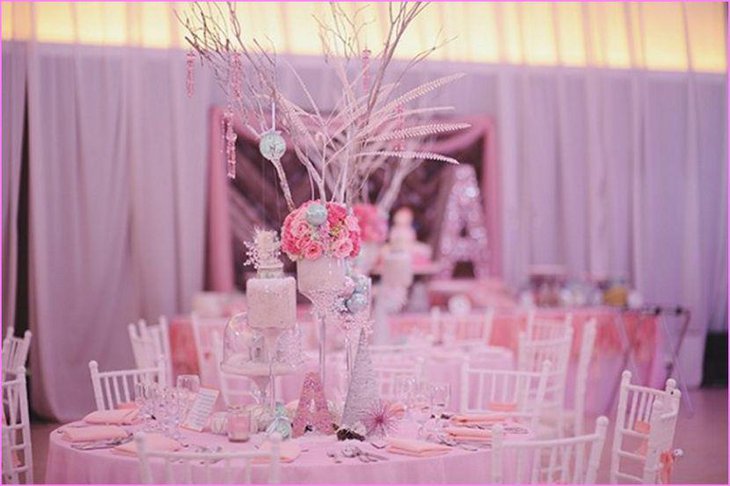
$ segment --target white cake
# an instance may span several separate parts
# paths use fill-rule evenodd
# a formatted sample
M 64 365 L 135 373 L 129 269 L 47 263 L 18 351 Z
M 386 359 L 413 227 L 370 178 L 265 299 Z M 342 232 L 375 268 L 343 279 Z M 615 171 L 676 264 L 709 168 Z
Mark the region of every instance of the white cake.
M 283 265 L 279 258 L 279 251 L 280 245 L 274 232 L 268 231 L 256 231 L 255 243 L 251 247 L 249 255 L 257 270 L 257 276 L 248 280 L 246 284 L 247 316 L 248 325 L 255 329 L 289 329 L 295 326 L 296 320 L 296 280 L 290 276 L 283 276 Z
M 281 328 L 288 329 L 293 327 L 296 322 L 296 280 L 290 276 L 282 277 L 254 278 L 249 279 L 246 285 L 248 324 L 253 328 Z

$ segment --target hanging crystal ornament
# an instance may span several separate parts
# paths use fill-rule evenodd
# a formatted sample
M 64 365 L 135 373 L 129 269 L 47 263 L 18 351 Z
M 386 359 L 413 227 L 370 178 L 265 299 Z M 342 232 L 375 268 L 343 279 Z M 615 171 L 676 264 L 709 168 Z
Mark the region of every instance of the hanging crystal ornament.
M 236 145 L 237 135 L 234 130 L 233 125 L 233 108 L 229 105 L 224 114 L 225 138 L 225 146 L 227 165 L 227 176 L 232 179 L 234 179 L 236 174 Z
M 194 50 L 190 49 L 187 53 L 186 58 L 186 65 L 187 69 L 186 84 L 187 94 L 190 99 L 194 95 L 194 63 L 196 58 L 196 54 Z
M 236 173 L 236 143 L 237 137 L 233 125 L 234 112 L 233 108 L 234 104 L 241 107 L 242 93 L 242 83 L 243 73 L 242 62 L 240 53 L 232 52 L 229 57 L 229 95 L 228 106 L 224 115 L 224 127 L 227 167 L 227 176 L 234 180 Z

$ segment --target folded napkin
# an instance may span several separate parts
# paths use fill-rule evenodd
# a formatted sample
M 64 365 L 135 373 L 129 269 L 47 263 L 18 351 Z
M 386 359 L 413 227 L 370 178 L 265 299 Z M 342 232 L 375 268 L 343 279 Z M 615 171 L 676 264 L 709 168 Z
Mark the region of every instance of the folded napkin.
M 483 414 L 460 414 L 452 416 L 451 419 L 452 423 L 459 425 L 488 425 L 503 422 L 509 418 L 505 413 L 485 413 Z
M 513 402 L 490 402 L 487 408 L 492 411 L 501 412 L 515 412 L 517 409 L 517 403 Z
M 444 431 L 448 434 L 450 438 L 457 440 L 476 441 L 487 441 L 491 440 L 492 434 L 491 430 L 478 429 L 465 427 L 445 427 Z
M 129 434 L 122 428 L 115 425 L 95 425 L 86 427 L 66 427 L 63 431 L 63 438 L 68 441 L 73 442 L 88 442 L 97 441 L 118 439 L 126 437 Z
M 116 409 L 120 410 L 125 409 L 137 409 L 138 405 L 133 401 L 128 401 L 130 402 L 121 402 L 117 404 Z
M 299 457 L 301 453 L 301 449 L 297 442 L 289 441 L 285 441 L 280 443 L 280 461 L 286 463 L 292 462 Z M 269 453 L 271 450 L 271 442 L 266 441 L 258 448 L 259 452 L 264 452 Z M 259 457 L 254 459 L 253 463 L 260 464 L 269 462 L 269 457 Z
M 83 421 L 87 423 L 94 424 L 128 425 L 133 423 L 138 414 L 138 408 L 129 409 L 103 410 L 93 412 L 84 417 Z
M 146 433 L 146 448 L 148 451 L 161 452 L 174 452 L 180 449 L 181 447 L 180 443 L 175 440 L 158 433 Z M 137 456 L 137 446 L 135 441 L 131 441 L 124 444 L 114 447 L 113 452 L 124 455 L 133 456 Z
M 449 446 L 419 440 L 409 439 L 389 439 L 386 450 L 392 453 L 412 456 L 417 457 L 429 457 L 448 453 L 450 450 Z
M 388 405 L 389 409 L 396 417 L 401 418 L 404 416 L 406 409 L 405 405 L 403 403 L 399 402 L 390 402 Z

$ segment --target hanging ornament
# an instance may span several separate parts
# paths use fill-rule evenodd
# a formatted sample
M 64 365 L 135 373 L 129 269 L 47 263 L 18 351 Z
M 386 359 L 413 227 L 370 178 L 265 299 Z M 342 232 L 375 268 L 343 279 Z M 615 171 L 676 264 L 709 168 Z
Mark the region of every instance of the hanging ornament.
M 194 92 L 194 64 L 196 57 L 196 53 L 192 49 L 187 52 L 186 59 L 187 73 L 186 80 L 186 84 L 187 94 L 189 98 L 193 96 Z
M 224 114 L 225 138 L 225 146 L 227 165 L 227 176 L 232 179 L 234 179 L 236 174 L 236 145 L 237 135 L 234 130 L 233 125 L 233 110 L 231 106 L 229 106 Z

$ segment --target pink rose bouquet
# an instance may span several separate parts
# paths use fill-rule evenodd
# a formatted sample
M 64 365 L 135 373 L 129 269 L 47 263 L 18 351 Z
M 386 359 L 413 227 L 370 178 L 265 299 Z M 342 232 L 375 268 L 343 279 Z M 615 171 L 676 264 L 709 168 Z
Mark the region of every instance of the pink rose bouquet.
M 378 210 L 376 206 L 369 204 L 358 204 L 353 207 L 353 211 L 359 223 L 361 237 L 364 242 L 368 242 L 381 243 L 385 241 L 388 229 L 387 220 Z
M 342 204 L 330 202 L 323 204 L 318 201 L 308 201 L 290 213 L 284 220 L 282 231 L 282 249 L 294 262 L 302 259 L 315 260 L 323 256 L 338 258 L 356 257 L 360 250 L 360 226 L 356 217 L 352 214 L 348 214 L 347 208 Z

